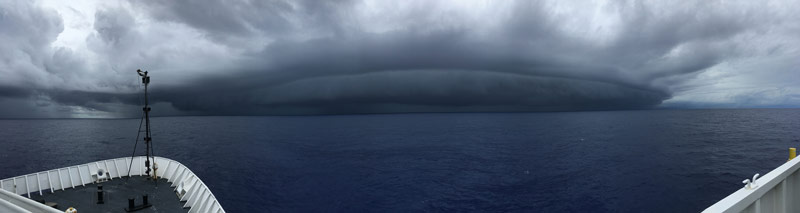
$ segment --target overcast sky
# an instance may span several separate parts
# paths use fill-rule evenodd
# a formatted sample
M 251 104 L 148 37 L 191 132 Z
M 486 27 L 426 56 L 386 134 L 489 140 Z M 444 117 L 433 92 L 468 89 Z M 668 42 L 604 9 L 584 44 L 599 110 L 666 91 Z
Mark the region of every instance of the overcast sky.
M 248 115 L 460 111 L 543 111 L 671 108 L 800 107 L 800 3 L 796 1 L 581 1 L 467 1 L 463 0 L 343 1 L 172 1 L 140 0 L 124 1 L 0 0 L 0 117 L 140 117 L 142 88 L 135 69 L 148 70 L 152 78 L 150 88 L 154 115 Z

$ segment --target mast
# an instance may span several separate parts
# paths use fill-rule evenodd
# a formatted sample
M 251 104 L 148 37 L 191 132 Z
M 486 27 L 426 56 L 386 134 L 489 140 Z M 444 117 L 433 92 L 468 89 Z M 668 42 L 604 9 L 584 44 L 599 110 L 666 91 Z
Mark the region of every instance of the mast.
M 137 72 L 142 78 L 142 83 L 144 84 L 145 96 L 145 104 L 143 108 L 144 115 L 145 121 L 145 133 L 144 140 L 146 147 L 146 156 L 145 167 L 147 168 L 145 174 L 150 177 L 151 166 L 150 161 L 152 158 L 154 163 L 155 162 L 153 154 L 152 145 L 151 129 L 150 126 L 149 113 L 152 109 L 149 107 L 148 94 L 148 86 L 150 82 L 150 78 L 147 71 L 136 70 Z

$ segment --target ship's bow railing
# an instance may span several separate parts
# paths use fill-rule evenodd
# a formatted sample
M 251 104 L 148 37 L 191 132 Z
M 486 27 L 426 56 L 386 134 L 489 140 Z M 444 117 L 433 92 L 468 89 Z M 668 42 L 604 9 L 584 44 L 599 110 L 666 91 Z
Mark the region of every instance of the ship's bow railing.
M 757 213 L 762 212 L 800 212 L 800 202 L 796 202 L 795 199 L 800 197 L 800 175 L 798 175 L 798 169 L 800 169 L 800 158 L 794 158 L 792 159 L 760 178 L 747 179 L 744 183 L 744 187 L 714 204 L 703 211 L 708 213 L 717 212 L 753 212 Z
M 37 193 L 41 195 L 45 193 L 53 193 L 58 190 L 63 190 L 92 184 L 100 178 L 106 178 L 113 179 L 126 177 L 130 167 L 130 176 L 140 176 L 145 175 L 144 162 L 146 158 L 142 156 L 111 159 L 24 175 L 0 180 L 0 186 L 3 190 L 30 198 L 32 193 Z M 181 201 L 186 201 L 184 208 L 190 208 L 189 212 L 202 212 L 221 213 L 225 212 L 207 186 L 194 173 L 181 163 L 167 158 L 155 157 L 155 162 L 158 166 L 156 173 L 158 177 L 167 179 L 175 189 L 177 195 Z M 98 174 L 98 170 L 107 174 Z

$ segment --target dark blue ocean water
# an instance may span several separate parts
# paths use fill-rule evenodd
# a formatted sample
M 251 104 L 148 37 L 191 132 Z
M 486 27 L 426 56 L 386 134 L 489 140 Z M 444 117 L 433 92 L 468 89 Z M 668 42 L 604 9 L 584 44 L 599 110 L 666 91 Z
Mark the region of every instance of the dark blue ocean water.
M 757 173 L 764 174 L 786 161 L 789 147 L 800 147 L 800 109 L 759 109 L 755 110 L 680 110 L 532 113 L 479 113 L 242 117 L 161 117 L 152 119 L 155 154 L 180 161 L 198 174 L 211 189 L 228 212 L 262 212 L 266 209 L 275 212 L 445 211 L 598 212 L 695 212 L 700 211 L 741 187 L 741 181 Z M 0 120 L 0 179 L 55 168 L 130 155 L 140 119 L 63 119 L 59 120 Z

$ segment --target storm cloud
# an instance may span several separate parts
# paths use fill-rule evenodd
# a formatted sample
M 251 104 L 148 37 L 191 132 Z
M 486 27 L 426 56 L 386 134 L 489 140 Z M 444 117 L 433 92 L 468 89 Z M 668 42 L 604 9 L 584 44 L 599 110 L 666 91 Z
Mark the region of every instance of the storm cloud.
M 720 1 L 620 1 L 598 2 L 544 1 L 323 1 L 240 1 L 131 1 L 70 4 L 59 2 L 4 1 L 0 6 L 0 35 L 3 40 L 0 59 L 0 117 L 15 117 L 15 111 L 31 105 L 36 113 L 26 112 L 25 117 L 135 117 L 140 114 L 141 86 L 133 70 L 150 70 L 152 98 L 156 115 L 235 115 L 506 111 L 545 111 L 643 109 L 663 107 L 800 107 L 800 89 L 794 83 L 800 76 L 794 67 L 798 66 L 800 25 L 794 22 L 797 3 L 777 1 L 764 3 Z

